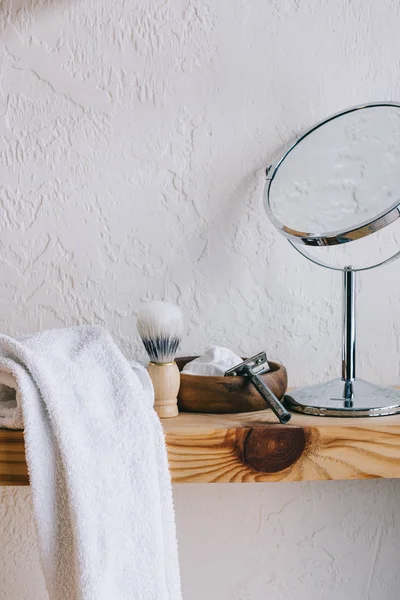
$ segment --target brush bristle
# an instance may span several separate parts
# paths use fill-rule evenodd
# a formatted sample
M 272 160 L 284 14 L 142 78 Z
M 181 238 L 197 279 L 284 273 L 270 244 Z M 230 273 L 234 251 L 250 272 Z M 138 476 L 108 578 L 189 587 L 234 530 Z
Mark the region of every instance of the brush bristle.
M 145 305 L 139 310 L 137 320 L 137 327 L 142 340 L 151 362 L 158 363 L 164 363 L 173 362 L 183 334 L 183 317 L 181 309 L 174 304 L 162 301 L 154 301 Z

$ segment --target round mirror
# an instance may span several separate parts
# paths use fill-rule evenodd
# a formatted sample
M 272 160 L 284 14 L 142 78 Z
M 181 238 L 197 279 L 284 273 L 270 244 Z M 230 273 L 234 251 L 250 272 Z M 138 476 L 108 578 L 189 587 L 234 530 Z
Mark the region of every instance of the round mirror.
M 322 253 L 309 255 L 302 246 L 323 247 L 353 242 L 376 232 L 396 221 L 400 215 L 400 105 L 392 103 L 376 103 L 350 109 L 328 118 L 306 132 L 293 144 L 276 165 L 268 169 L 264 200 L 269 217 L 279 231 L 295 244 L 297 249 L 316 262 L 335 269 L 327 263 Z M 384 262 L 399 250 L 397 245 L 389 256 L 377 258 L 376 262 Z
M 295 411 L 322 416 L 379 416 L 400 413 L 400 391 L 356 379 L 355 357 L 356 353 L 355 276 L 357 272 L 387 263 L 400 255 L 400 104 L 381 102 L 352 108 L 328 118 L 313 127 L 296 140 L 275 166 L 268 168 L 264 197 L 266 211 L 273 224 L 289 241 L 294 248 L 314 263 L 343 272 L 342 353 L 342 378 L 306 388 L 295 390 L 286 399 L 287 406 Z

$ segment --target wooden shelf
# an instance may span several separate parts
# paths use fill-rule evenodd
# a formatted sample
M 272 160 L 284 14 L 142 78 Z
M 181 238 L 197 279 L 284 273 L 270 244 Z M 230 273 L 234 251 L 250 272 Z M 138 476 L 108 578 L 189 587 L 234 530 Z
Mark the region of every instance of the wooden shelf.
M 251 413 L 232 415 L 209 415 L 186 413 L 163 421 L 172 476 L 174 483 L 187 483 L 289 481 L 362 479 L 369 478 L 400 478 L 400 416 L 352 419 L 311 417 L 294 414 L 289 425 L 279 425 L 269 410 Z M 28 485 L 29 481 L 25 462 L 23 432 L 0 430 L 0 485 Z

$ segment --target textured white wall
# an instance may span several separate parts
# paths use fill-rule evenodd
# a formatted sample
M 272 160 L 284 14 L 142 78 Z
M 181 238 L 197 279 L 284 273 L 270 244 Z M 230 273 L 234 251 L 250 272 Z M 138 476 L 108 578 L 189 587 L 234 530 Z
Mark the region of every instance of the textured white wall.
M 295 385 L 338 374 L 340 287 L 336 276 L 305 263 L 270 227 L 261 209 L 262 173 L 270 157 L 300 129 L 350 104 L 379 99 L 399 99 L 400 6 L 396 0 L 302 0 L 215 0 L 3 0 L 0 4 L 0 175 L 0 329 L 14 334 L 77 323 L 100 323 L 110 328 L 129 355 L 139 354 L 133 315 L 140 301 L 166 294 L 185 308 L 189 328 L 183 351 L 201 351 L 211 342 L 223 343 L 245 354 L 266 347 L 271 357 L 283 360 Z M 400 487 L 396 481 L 345 483 L 175 487 L 185 600 L 344 599 L 395 600 L 399 595 L 398 574 Z M 360 284 L 360 375 L 390 383 L 399 382 L 399 267 L 395 264 L 364 276 Z M 0 491 L 0 600 L 45 600 L 45 594 L 33 534 L 29 490 L 13 489 Z

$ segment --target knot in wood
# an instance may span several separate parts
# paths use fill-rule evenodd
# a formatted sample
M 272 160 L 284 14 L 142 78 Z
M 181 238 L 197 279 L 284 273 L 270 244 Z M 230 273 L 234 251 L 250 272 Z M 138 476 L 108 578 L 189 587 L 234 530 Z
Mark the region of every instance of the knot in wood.
M 266 473 L 274 473 L 279 472 L 291 466 L 298 461 L 305 449 L 306 445 L 306 436 L 303 428 L 272 426 L 267 427 L 253 428 L 249 433 L 244 443 L 243 454 L 244 461 L 255 470 Z

